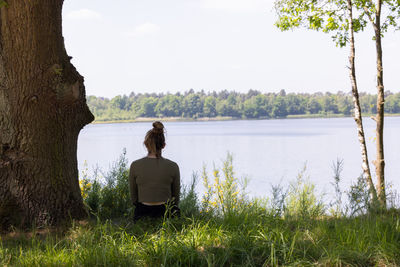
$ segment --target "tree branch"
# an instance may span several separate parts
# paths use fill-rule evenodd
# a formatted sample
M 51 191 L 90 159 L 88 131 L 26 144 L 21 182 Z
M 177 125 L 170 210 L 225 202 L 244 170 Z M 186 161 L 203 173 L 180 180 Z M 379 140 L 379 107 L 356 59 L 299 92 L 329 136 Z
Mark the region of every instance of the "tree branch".
M 366 6 L 363 6 L 364 11 L 368 18 L 372 24 L 374 28 L 375 29 L 376 29 L 376 25 L 374 20 L 370 12 Z

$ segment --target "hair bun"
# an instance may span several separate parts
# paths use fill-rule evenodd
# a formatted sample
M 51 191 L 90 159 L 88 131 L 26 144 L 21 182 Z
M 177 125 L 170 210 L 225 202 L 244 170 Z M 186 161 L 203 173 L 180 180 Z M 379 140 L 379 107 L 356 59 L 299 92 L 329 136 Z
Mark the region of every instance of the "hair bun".
M 152 124 L 153 128 L 153 132 L 154 131 L 158 133 L 163 133 L 164 131 L 164 126 L 160 121 L 156 121 Z

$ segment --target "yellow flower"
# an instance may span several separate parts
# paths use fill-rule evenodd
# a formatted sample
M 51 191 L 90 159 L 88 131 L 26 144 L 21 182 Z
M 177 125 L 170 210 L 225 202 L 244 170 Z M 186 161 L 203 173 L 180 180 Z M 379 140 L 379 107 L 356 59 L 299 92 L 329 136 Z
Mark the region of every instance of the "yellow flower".
M 79 184 L 81 191 L 82 198 L 85 200 L 88 196 L 88 192 L 91 188 L 92 187 L 92 183 L 91 183 L 86 179 L 81 179 L 80 181 L 79 179 Z

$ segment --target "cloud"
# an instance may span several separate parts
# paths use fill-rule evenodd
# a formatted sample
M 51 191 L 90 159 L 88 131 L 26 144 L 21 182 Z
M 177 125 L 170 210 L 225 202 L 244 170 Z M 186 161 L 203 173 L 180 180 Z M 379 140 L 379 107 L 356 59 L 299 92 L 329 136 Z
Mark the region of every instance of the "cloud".
M 273 1 L 269 0 L 203 0 L 203 6 L 204 8 L 213 9 L 218 9 L 237 12 L 261 12 L 270 10 L 272 6 Z
M 95 11 L 88 9 L 79 9 L 81 10 L 77 10 L 69 12 L 66 16 L 67 19 L 74 20 L 96 20 L 101 19 L 102 15 L 99 13 Z
M 134 37 L 141 36 L 152 35 L 160 31 L 160 26 L 157 25 L 152 23 L 145 23 L 135 27 L 132 31 L 126 33 L 127 36 Z

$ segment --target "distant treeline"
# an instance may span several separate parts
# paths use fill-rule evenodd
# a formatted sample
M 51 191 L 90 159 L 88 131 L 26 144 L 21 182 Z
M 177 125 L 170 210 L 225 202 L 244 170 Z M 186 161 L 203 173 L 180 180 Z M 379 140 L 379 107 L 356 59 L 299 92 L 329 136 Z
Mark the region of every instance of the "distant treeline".
M 168 93 L 141 93 L 137 94 L 133 92 L 129 95 L 117 96 L 111 99 L 93 96 L 88 96 L 88 105 L 98 121 L 121 120 L 132 120 L 139 117 L 178 117 L 194 119 L 206 117 L 212 118 L 217 117 L 247 118 L 251 119 L 260 118 L 283 118 L 289 115 L 343 115 L 348 116 L 352 114 L 353 105 L 351 93 L 345 93 L 340 91 L 335 94 L 329 93 L 286 93 L 284 89 L 277 93 L 262 93 L 256 90 L 250 90 L 246 93 L 231 91 L 209 92 L 189 90 L 183 93 L 172 94 Z M 400 93 L 386 92 L 385 111 L 391 114 L 400 112 Z M 370 114 L 376 113 L 376 95 L 361 93 L 360 97 L 362 112 Z

